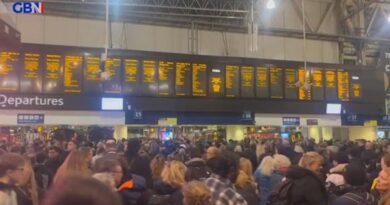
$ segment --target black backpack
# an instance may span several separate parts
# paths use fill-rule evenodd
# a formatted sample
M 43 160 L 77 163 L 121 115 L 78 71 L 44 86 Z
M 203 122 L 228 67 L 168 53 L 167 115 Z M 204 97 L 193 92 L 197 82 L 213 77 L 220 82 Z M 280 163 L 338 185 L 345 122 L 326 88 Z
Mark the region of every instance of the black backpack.
M 290 179 L 286 179 L 273 190 L 269 195 L 267 205 L 290 205 L 292 204 L 290 200 L 291 194 L 291 190 L 294 185 L 294 181 Z

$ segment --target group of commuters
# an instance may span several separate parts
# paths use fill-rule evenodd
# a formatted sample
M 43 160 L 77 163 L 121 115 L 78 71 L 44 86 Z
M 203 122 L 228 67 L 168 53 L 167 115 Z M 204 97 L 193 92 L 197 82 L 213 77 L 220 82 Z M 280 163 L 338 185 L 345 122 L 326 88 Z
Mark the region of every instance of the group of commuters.
M 390 142 L 386 140 L 374 143 L 361 140 L 354 142 L 329 142 L 318 144 L 309 139 L 293 144 L 285 140 L 259 140 L 247 138 L 241 142 L 231 141 L 215 141 L 178 139 L 162 142 L 156 139 L 142 138 L 134 138 L 118 141 L 111 139 L 96 143 L 80 140 L 77 136 L 67 141 L 37 141 L 25 145 L 0 142 L 0 205 L 148 205 L 331 205 L 390 205 Z

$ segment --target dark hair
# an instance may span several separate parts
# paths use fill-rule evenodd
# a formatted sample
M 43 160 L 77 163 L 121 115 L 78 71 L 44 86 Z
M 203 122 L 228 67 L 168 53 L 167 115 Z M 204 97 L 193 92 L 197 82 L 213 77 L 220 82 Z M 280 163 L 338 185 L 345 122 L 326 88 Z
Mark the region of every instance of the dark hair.
M 44 163 L 46 161 L 47 157 L 46 153 L 42 152 L 41 152 L 37 154 L 35 158 L 36 158 L 36 162 L 40 164 Z
M 358 158 L 360 154 L 359 148 L 356 147 L 348 149 L 347 154 L 348 152 L 348 155 L 352 156 L 354 158 Z
M 53 150 L 58 153 L 61 154 L 62 152 L 62 151 L 59 147 L 55 146 L 51 146 L 51 148 L 50 146 L 48 150 Z
M 231 152 L 228 151 L 224 151 L 220 153 L 215 157 L 207 161 L 207 165 L 209 166 L 213 173 L 225 178 L 227 178 L 229 173 L 233 170 L 238 170 L 239 164 L 239 157 L 235 154 Z
M 353 164 L 349 164 L 348 166 L 347 164 L 344 174 L 344 178 L 347 184 L 354 186 L 361 186 L 365 185 L 366 179 L 366 173 L 363 167 Z
M 131 138 L 128 142 L 127 144 L 127 148 L 126 153 L 127 157 L 130 158 L 137 155 L 141 147 L 141 141 L 140 143 L 139 139 L 135 138 Z
M 390 167 L 390 153 L 387 153 L 383 155 L 382 158 L 386 166 Z
M 186 151 L 188 151 L 190 158 L 201 158 L 202 155 L 200 150 L 196 148 L 190 148 Z
M 118 195 L 115 193 L 107 186 L 95 179 L 90 177 L 70 176 L 72 177 L 67 177 L 59 183 L 55 183 L 53 187 L 49 191 L 43 204 L 44 205 L 86 205 L 84 204 L 93 205 L 122 205 L 121 201 Z
M 104 157 L 97 160 L 96 160 L 95 164 L 93 168 L 93 171 L 96 173 L 106 172 L 110 172 L 117 166 L 121 166 L 121 163 L 117 160 L 112 158 Z
M 335 153 L 332 158 L 333 158 L 333 160 L 340 164 L 344 164 L 349 163 L 348 155 L 344 152 L 337 152 L 339 153 Z
M 7 170 L 14 170 L 18 168 L 19 166 L 23 166 L 25 162 L 24 158 L 21 155 L 13 153 L 6 153 L 0 156 L 0 177 L 4 176 L 6 174 Z

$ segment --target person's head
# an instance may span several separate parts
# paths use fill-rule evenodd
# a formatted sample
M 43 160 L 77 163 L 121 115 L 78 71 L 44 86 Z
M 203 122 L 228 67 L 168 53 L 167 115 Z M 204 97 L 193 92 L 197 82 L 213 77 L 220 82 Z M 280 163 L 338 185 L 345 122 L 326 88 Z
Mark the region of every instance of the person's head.
M 333 161 L 332 163 L 335 167 L 336 166 L 340 164 L 345 164 L 349 163 L 348 155 L 346 153 L 342 152 L 339 152 L 333 155 L 335 156 L 332 157 Z
M 384 193 L 388 192 L 390 189 L 390 168 L 386 168 L 386 169 L 381 170 L 379 174 L 378 181 L 376 187 L 375 187 L 377 191 L 383 194 Z
M 97 147 L 96 151 L 96 155 L 100 155 L 105 153 L 106 150 L 105 149 L 103 146 L 98 146 L 100 147 Z
M 105 148 L 107 152 L 116 152 L 117 150 L 117 146 L 115 141 L 113 140 L 107 140 L 105 144 Z
M 243 189 L 247 188 L 251 188 L 256 189 L 256 184 L 253 177 L 250 176 L 244 172 L 245 171 L 240 170 L 236 179 L 235 183 L 234 183 L 237 188 L 243 188 Z
M 388 143 L 385 145 L 384 152 L 389 153 L 390 153 L 390 143 Z
M 219 154 L 215 157 L 207 161 L 207 164 L 210 168 L 213 173 L 223 178 L 228 179 L 233 182 L 235 182 L 238 175 L 239 167 L 239 159 L 237 155 L 233 153 L 226 151 L 222 151 L 224 152 L 217 153 Z
M 93 156 L 93 152 L 91 148 L 89 147 L 80 147 L 78 151 L 81 155 L 82 156 L 84 157 L 87 163 L 90 163 L 92 160 Z
M 360 151 L 359 149 L 355 147 L 356 148 L 351 148 L 347 150 L 348 156 L 349 159 L 352 160 L 350 159 L 355 159 L 360 157 Z
M 252 171 L 253 171 L 253 167 L 251 161 L 245 158 L 240 158 L 240 160 L 239 169 L 245 173 L 250 177 L 252 177 L 253 176 Z
M 275 154 L 273 157 L 273 169 L 277 171 L 284 172 L 284 173 L 287 172 L 288 168 L 291 166 L 291 162 L 289 158 L 284 155 L 279 154 Z
M 183 163 L 174 160 L 167 163 L 166 164 L 163 169 L 161 173 L 161 179 L 164 183 L 168 184 L 173 187 L 177 188 L 181 188 L 185 182 L 185 174 L 187 169 L 185 165 Z
M 299 162 L 299 166 L 303 168 L 307 169 L 315 173 L 319 173 L 322 167 L 323 161 L 323 159 L 321 155 L 316 152 L 308 152 L 304 154 L 303 155 Z
M 188 152 L 191 159 L 196 158 L 201 158 L 202 156 L 201 151 L 197 148 L 195 148 L 191 147 L 187 149 L 187 153 Z
M 381 169 L 383 170 L 390 167 L 390 153 L 387 153 L 383 155 L 381 159 Z
M 183 205 L 211 205 L 211 193 L 210 191 L 204 183 L 199 181 L 192 181 L 183 185 Z
M 388 194 L 383 195 L 380 200 L 378 204 L 379 205 L 390 205 L 390 193 L 386 193 Z
M 150 166 L 152 174 L 152 178 L 155 179 L 159 179 L 161 178 L 161 174 L 163 169 L 165 165 L 166 158 L 162 155 L 158 154 L 152 160 L 150 164 Z
M 76 142 L 77 141 L 70 140 L 67 144 L 67 149 L 66 150 L 70 152 L 76 150 L 78 146 Z
M 371 142 L 366 142 L 365 147 L 366 150 L 373 150 L 374 148 L 374 144 Z
M 95 179 L 90 177 L 72 176 L 66 178 L 60 182 L 54 185 L 48 192 L 45 199 L 43 205 L 102 205 L 122 205 L 121 200 L 117 194 L 112 191 L 112 189 Z
M 46 159 L 47 161 L 47 156 L 45 152 L 39 152 L 38 154 L 37 152 L 35 159 L 36 159 L 36 163 L 41 164 L 45 163 Z
M 0 178 L 6 183 L 13 185 L 20 183 L 23 181 L 24 173 L 24 167 L 25 161 L 23 157 L 21 155 L 12 153 L 6 153 L 0 156 Z
M 130 158 L 138 155 L 139 151 L 141 147 L 141 143 L 139 139 L 137 138 L 132 138 L 128 141 L 127 146 L 126 154 L 128 158 Z
M 343 174 L 344 176 L 344 178 L 347 184 L 354 186 L 362 186 L 365 184 L 366 180 L 366 173 L 363 167 L 357 165 L 351 164 L 350 164 L 346 166 L 345 171 Z
M 94 169 L 93 171 L 96 173 L 109 173 L 113 176 L 115 184 L 115 185 L 119 185 L 124 175 L 124 172 L 122 168 L 121 163 L 117 160 L 112 158 L 104 157 L 100 159 L 99 159 L 95 162 Z
M 59 168 L 54 178 L 54 182 L 61 180 L 65 177 L 71 175 L 89 176 L 90 172 L 89 171 L 89 164 L 91 156 L 91 150 L 88 148 L 81 150 L 75 150 L 70 153 L 64 162 Z
M 114 177 L 111 173 L 95 173 L 97 174 L 93 174 L 92 177 L 98 180 L 104 184 L 109 187 L 113 190 L 117 189 L 116 188 L 116 183 Z
M 210 146 L 207 150 L 206 155 L 207 160 L 211 159 L 217 156 L 218 152 L 218 148 L 214 146 L 211 147 Z
M 263 158 L 258 168 L 259 171 L 260 169 L 261 174 L 267 176 L 271 176 L 271 175 L 274 170 L 274 161 L 272 157 L 271 156 L 267 156 Z

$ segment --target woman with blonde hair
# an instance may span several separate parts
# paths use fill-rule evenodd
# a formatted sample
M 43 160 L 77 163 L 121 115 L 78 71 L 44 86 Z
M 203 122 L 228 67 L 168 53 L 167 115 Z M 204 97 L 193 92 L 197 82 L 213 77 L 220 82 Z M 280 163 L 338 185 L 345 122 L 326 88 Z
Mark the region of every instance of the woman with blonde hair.
M 27 205 L 39 205 L 38 188 L 35 178 L 34 170 L 33 170 L 30 159 L 28 157 L 24 157 L 24 161 L 23 176 L 20 181 L 15 188 L 16 196 L 17 194 L 18 204 Z
M 154 181 L 153 188 L 154 196 L 153 194 L 148 204 L 161 204 L 168 201 L 173 205 L 183 205 L 183 195 L 181 190 L 185 182 L 185 174 L 187 169 L 185 165 L 181 162 L 173 160 L 166 163 L 162 171 L 161 176 L 161 180 Z M 162 199 L 165 202 L 161 202 Z
M 183 187 L 183 205 L 211 205 L 211 193 L 210 191 L 204 183 L 199 181 L 191 181 L 193 182 L 186 183 Z
M 64 162 L 59 168 L 55 176 L 54 177 L 53 183 L 57 183 L 60 179 L 61 180 L 65 177 L 71 175 L 86 176 L 90 176 L 91 172 L 89 168 L 93 155 L 91 149 L 87 147 L 83 147 L 78 150 L 75 150 L 71 152 Z
M 163 169 L 164 168 L 166 159 L 164 155 L 158 154 L 152 160 L 150 164 L 150 168 L 152 173 L 152 178 L 153 180 L 157 180 L 161 178 L 161 174 Z
M 259 202 L 259 198 L 257 189 L 257 185 L 252 174 L 252 166 L 251 162 L 247 159 L 241 157 L 239 166 L 240 168 L 238 176 L 235 182 L 235 187 L 237 192 L 246 200 L 248 204 L 258 204 Z

